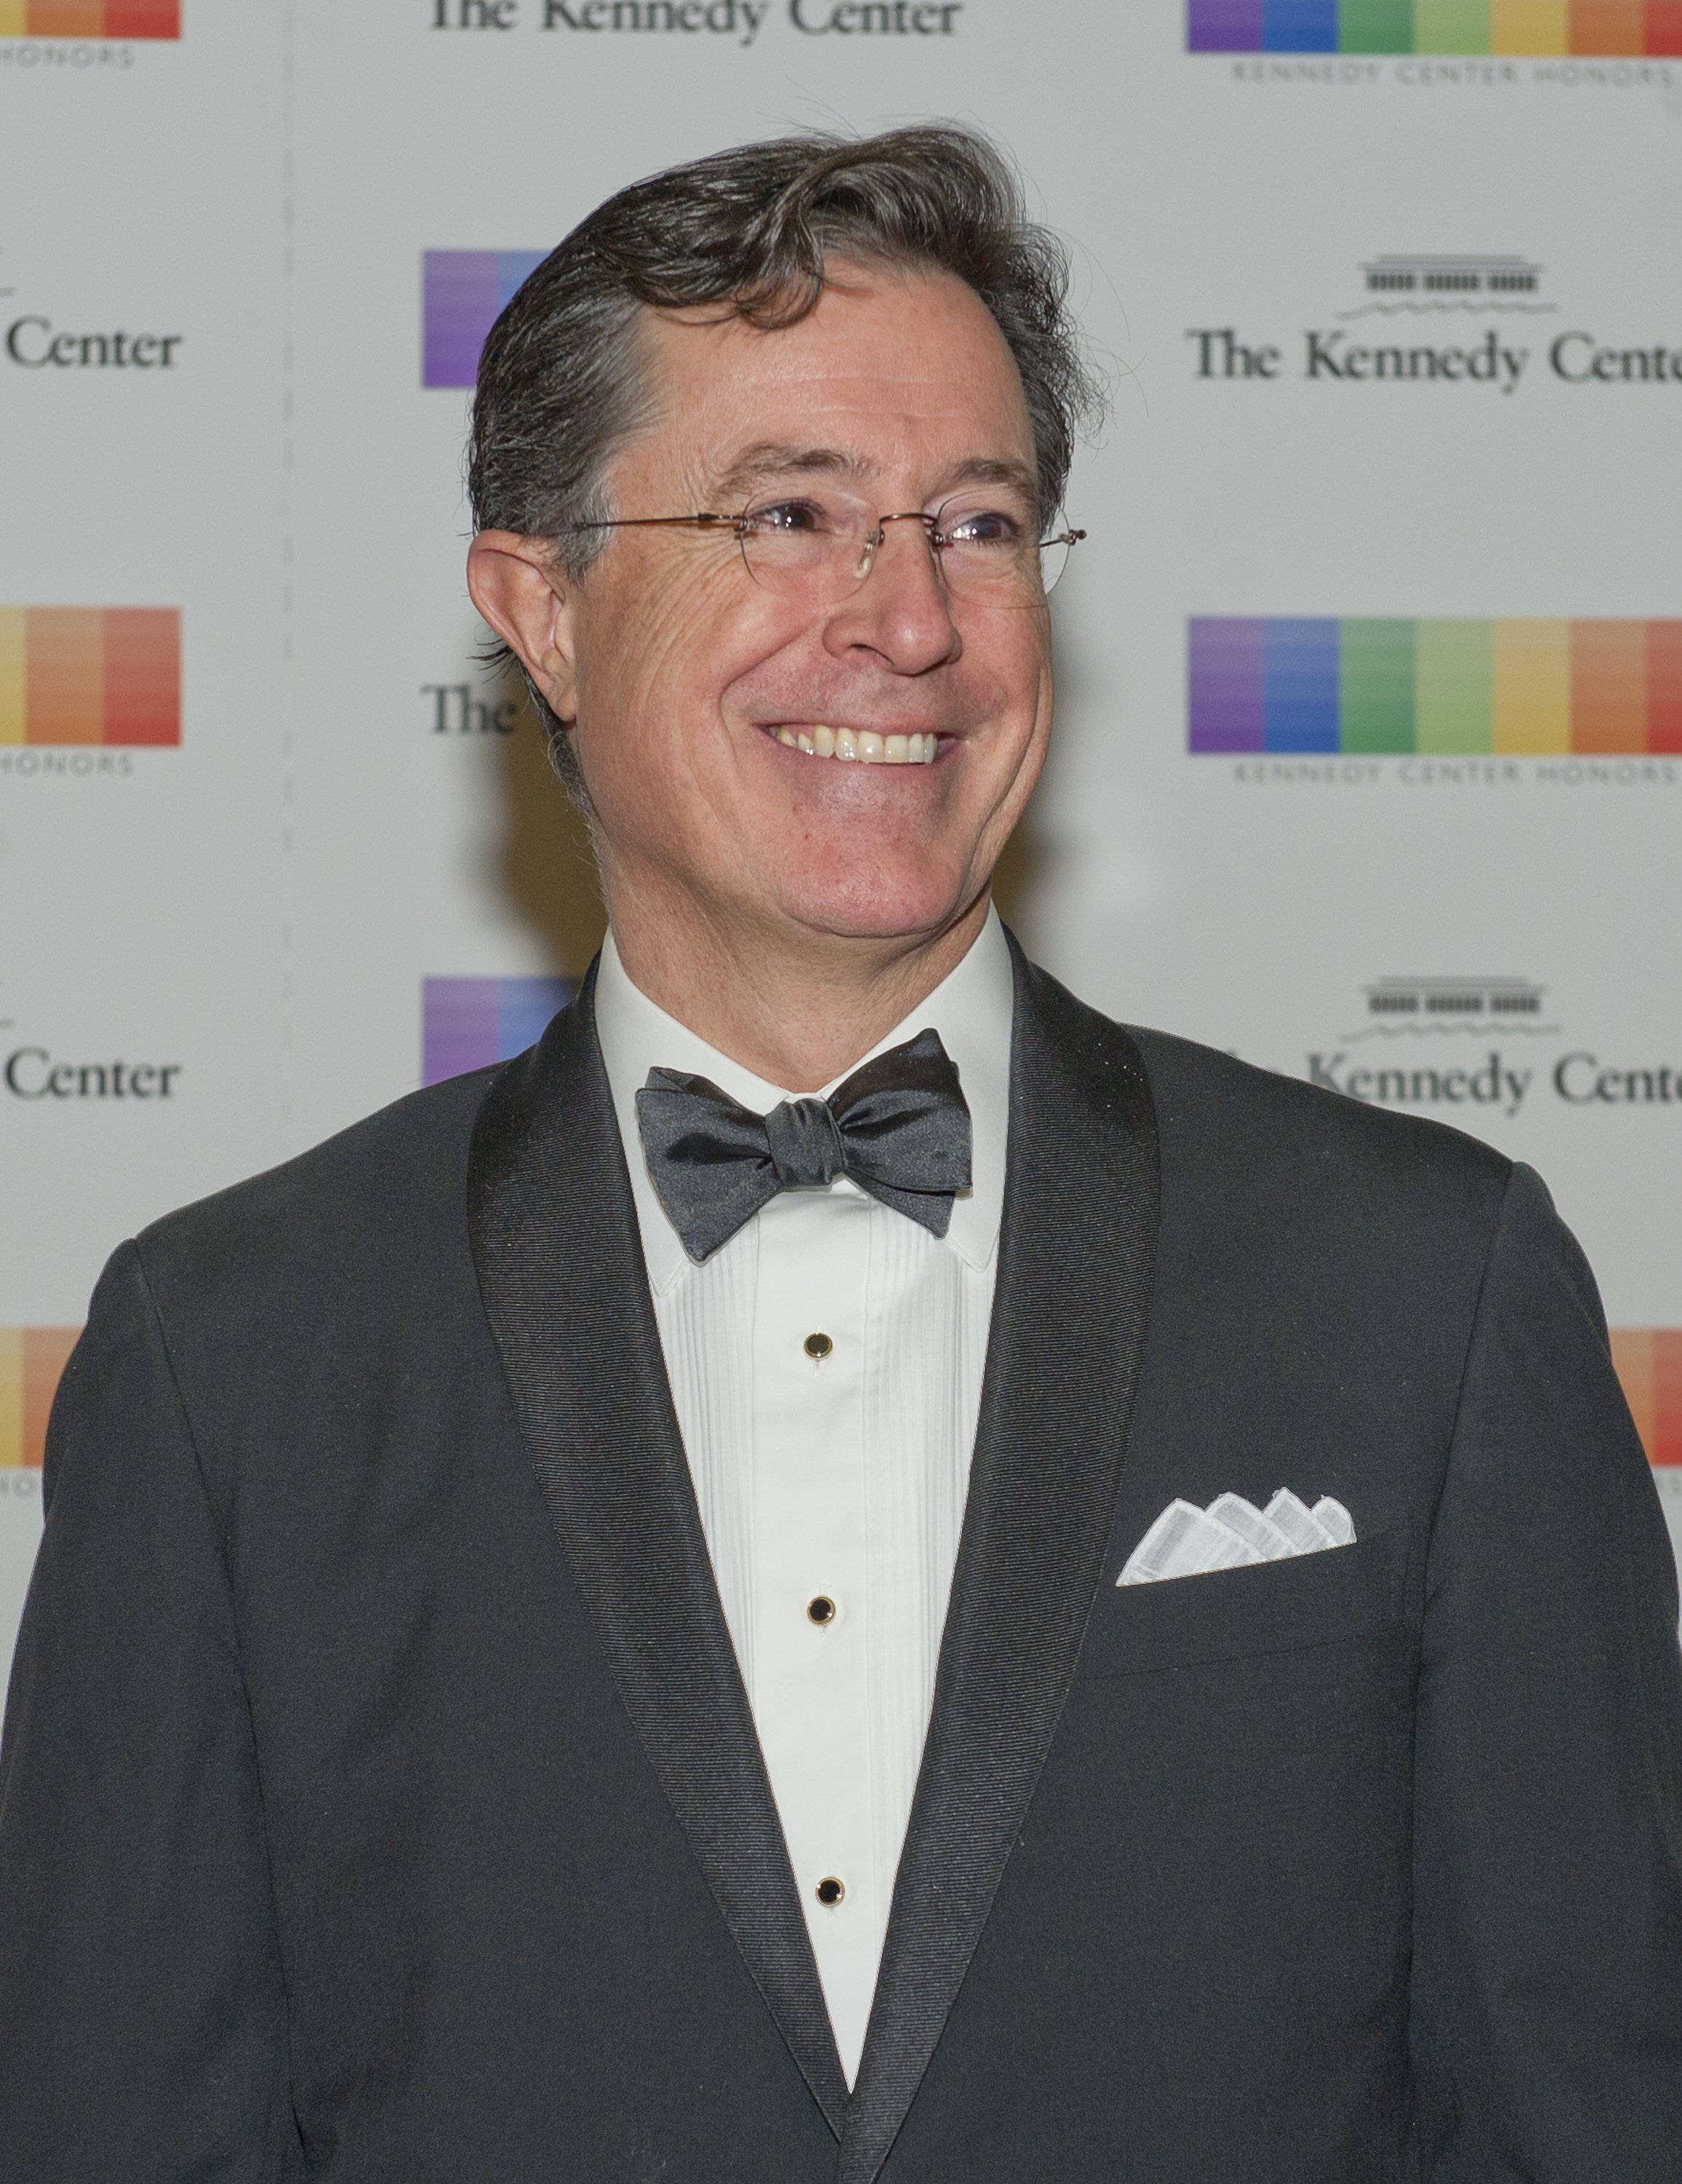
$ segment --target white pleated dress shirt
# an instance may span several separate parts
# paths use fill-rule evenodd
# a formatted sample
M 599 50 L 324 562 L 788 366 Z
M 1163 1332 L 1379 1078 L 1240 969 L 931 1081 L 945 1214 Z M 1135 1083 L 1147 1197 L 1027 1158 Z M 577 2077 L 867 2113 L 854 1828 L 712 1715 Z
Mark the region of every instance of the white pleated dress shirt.
M 690 1261 L 649 1182 L 636 1123 L 635 1095 L 655 1066 L 702 1075 L 756 1113 L 795 1095 L 756 1078 L 662 1011 L 632 984 L 609 936 L 595 990 L 596 1021 L 630 1173 L 659 1334 L 725 1618 L 740 1663 L 848 2083 L 855 2079 L 931 1706 L 938 1650 L 964 1510 L 981 1391 L 1005 1184 L 1013 980 L 1008 949 L 995 911 L 961 963 L 872 1054 L 935 1028 L 956 1067 L 972 1119 L 972 1189 L 959 1195 L 944 1240 L 840 1178 L 827 1188 L 784 1191 L 701 1266 Z M 813 1620 L 812 1602 L 833 1602 L 828 1621 Z M 808 1354 L 812 1335 L 828 1337 L 827 1355 Z M 819 1885 L 839 1881 L 843 1893 L 827 1904 Z

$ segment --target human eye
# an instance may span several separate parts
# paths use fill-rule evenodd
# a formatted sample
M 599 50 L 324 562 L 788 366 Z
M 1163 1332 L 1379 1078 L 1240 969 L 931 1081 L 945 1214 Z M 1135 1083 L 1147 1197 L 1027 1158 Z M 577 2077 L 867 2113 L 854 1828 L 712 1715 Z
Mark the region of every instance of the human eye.
M 765 502 L 750 508 L 742 518 L 744 532 L 765 539 L 823 536 L 835 527 L 829 512 L 819 500 L 800 496 Z
M 961 550 L 979 551 L 1008 550 L 1020 547 L 1029 530 L 1023 514 L 1004 504 L 970 504 L 941 510 L 937 519 L 937 538 L 939 543 Z

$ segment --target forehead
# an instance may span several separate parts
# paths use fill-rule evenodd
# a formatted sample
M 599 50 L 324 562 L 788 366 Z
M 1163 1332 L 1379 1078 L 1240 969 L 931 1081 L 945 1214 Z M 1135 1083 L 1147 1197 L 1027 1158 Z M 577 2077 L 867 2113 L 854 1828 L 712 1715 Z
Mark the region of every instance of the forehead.
M 1032 433 L 1017 368 L 995 321 L 976 292 L 951 275 L 838 267 L 814 310 L 791 326 L 766 330 L 699 313 L 649 313 L 645 329 L 657 419 L 643 453 L 716 476 L 729 468 L 744 448 L 772 443 L 841 449 L 866 474 L 925 470 L 982 461 L 1033 465 Z

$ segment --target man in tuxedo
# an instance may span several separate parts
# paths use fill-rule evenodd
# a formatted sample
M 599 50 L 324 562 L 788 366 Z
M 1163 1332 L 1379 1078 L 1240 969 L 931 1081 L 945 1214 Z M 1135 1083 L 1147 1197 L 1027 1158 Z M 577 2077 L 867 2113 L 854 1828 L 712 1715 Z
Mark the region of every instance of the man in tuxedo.
M 472 596 L 525 671 L 595 838 L 612 931 L 577 1000 L 517 1061 L 420 1093 L 272 1173 L 159 1223 L 113 1257 L 54 1410 L 46 1533 L 17 1656 L 0 1777 L 0 2164 L 8 2184 L 330 2179 L 336 2184 L 948 2184 L 1104 2177 L 1161 2184 L 1655 2184 L 1682 2176 L 1682 1731 L 1674 1569 L 1586 1267 L 1535 1178 L 1484 1146 L 1100 1017 L 1024 960 L 989 906 L 989 876 L 1038 776 L 1052 717 L 1047 594 L 1072 432 L 1092 391 L 1065 313 L 1063 262 L 987 146 L 958 131 L 750 146 L 639 184 L 596 211 L 532 276 L 487 347 L 474 416 Z

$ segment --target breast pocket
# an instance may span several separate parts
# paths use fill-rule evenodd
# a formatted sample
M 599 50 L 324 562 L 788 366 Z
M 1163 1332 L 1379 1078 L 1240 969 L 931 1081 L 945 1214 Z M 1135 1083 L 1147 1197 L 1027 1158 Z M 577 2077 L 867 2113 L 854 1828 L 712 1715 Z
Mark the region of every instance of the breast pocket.
M 1405 1629 L 1410 1619 L 1414 1532 L 1399 1527 L 1358 1541 L 1279 1561 L 1156 1582 L 1106 1588 L 1095 1605 L 1083 1648 L 1083 1664 L 1088 1674 L 1107 1679 L 1145 1674 L 1175 1667 L 1357 1642 Z

